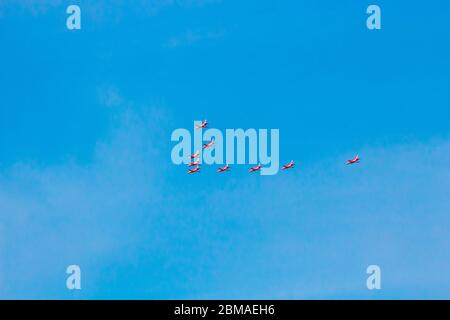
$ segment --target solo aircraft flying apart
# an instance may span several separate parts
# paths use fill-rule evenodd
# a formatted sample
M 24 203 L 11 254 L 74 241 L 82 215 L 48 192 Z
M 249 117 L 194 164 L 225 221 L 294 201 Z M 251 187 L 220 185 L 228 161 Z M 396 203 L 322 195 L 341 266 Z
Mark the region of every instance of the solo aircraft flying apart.
M 354 164 L 359 163 L 360 160 L 359 155 L 357 155 L 352 159 L 347 160 L 347 165 L 351 165 Z

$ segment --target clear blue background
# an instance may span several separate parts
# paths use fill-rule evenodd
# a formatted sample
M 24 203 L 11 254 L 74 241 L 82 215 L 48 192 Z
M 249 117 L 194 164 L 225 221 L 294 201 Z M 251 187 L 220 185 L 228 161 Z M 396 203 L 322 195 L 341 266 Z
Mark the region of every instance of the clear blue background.
M 382 9 L 382 30 L 370 31 L 366 27 L 368 1 L 241 1 L 213 0 L 107 1 L 0 1 L 0 298 L 112 298 L 167 299 L 228 298 L 310 299 L 321 298 L 450 298 L 450 187 L 449 91 L 450 70 L 450 5 L 448 1 L 374 1 Z M 280 162 L 297 161 L 297 169 L 271 177 L 247 174 L 247 167 L 235 167 L 229 174 L 217 175 L 213 166 L 194 176 L 187 176 L 185 167 L 174 166 L 170 160 L 170 133 L 177 128 L 192 128 L 193 121 L 207 118 L 214 128 L 280 128 Z M 65 268 L 72 263 L 82 268 L 82 291 L 67 291 Z M 382 269 L 382 291 L 369 291 L 366 287 L 366 268 L 373 263 Z M 81 6 L 82 30 L 66 30 L 66 8 L 70 3 Z M 362 159 L 358 166 L 347 167 L 344 161 L 359 152 Z

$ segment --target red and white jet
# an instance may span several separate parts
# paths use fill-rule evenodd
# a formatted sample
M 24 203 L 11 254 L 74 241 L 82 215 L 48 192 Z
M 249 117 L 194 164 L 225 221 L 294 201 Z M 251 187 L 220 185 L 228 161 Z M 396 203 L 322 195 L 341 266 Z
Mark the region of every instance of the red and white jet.
M 191 169 L 188 170 L 188 174 L 192 174 L 196 172 L 199 172 L 200 171 L 200 167 L 197 165 L 195 168 Z
M 203 149 L 205 149 L 211 147 L 213 145 L 214 145 L 215 142 L 213 138 L 211 141 L 203 145 Z
M 207 120 L 205 120 L 200 124 L 195 126 L 196 129 L 201 129 L 206 128 L 208 124 Z
M 259 164 L 255 167 L 250 168 L 249 172 L 252 172 L 250 173 L 260 171 L 262 167 L 261 164 Z
M 226 165 L 225 166 L 218 169 L 217 172 L 220 172 L 218 173 L 227 171 L 231 168 L 230 167 L 228 164 Z
M 283 165 L 282 169 L 284 170 L 291 169 L 295 167 L 295 164 L 293 160 L 291 160 L 291 162 L 289 164 Z
M 197 151 L 189 157 L 192 159 L 196 159 L 195 158 L 199 157 L 200 153 L 201 152 Z
M 197 160 L 190 162 L 191 163 L 187 166 L 191 167 L 194 166 L 198 166 L 200 163 L 200 161 L 198 160 Z
M 357 155 L 352 159 L 347 160 L 347 165 L 351 165 L 354 164 L 359 163 L 360 160 L 359 155 Z

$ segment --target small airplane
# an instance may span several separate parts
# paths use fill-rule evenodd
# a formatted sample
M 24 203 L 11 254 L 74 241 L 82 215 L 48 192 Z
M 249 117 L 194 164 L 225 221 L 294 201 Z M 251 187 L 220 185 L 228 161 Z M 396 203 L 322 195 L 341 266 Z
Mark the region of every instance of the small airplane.
M 260 171 L 262 167 L 261 164 L 259 164 L 255 167 L 250 168 L 249 172 L 253 172 Z
M 290 160 L 292 161 L 288 164 L 282 166 L 282 169 L 285 170 L 290 169 L 295 167 L 295 164 L 293 160 Z
M 200 161 L 198 160 L 197 160 L 190 162 L 191 163 L 187 166 L 191 167 L 194 166 L 198 166 L 200 163 Z
M 220 172 L 218 173 L 227 171 L 231 168 L 230 167 L 228 164 L 226 165 L 225 166 L 218 169 L 217 172 Z
M 351 165 L 354 164 L 359 163 L 360 160 L 359 155 L 357 155 L 352 159 L 347 160 L 347 165 Z
M 211 141 L 203 145 L 203 149 L 205 149 L 211 147 L 213 145 L 214 145 L 215 142 L 213 138 Z
M 195 126 L 196 129 L 201 129 L 206 128 L 208 124 L 207 120 L 205 120 L 200 124 Z
M 195 168 L 191 169 L 188 170 L 188 174 L 192 174 L 196 172 L 199 172 L 200 171 L 200 167 L 197 165 Z
M 199 157 L 200 153 L 201 152 L 197 151 L 189 157 L 192 159 L 196 159 L 195 158 Z

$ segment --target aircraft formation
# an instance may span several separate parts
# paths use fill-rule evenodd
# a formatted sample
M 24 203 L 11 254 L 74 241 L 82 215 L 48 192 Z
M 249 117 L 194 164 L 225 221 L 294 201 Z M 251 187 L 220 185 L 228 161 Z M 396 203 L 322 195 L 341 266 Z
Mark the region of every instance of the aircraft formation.
M 200 160 L 199 162 L 200 151 L 196 151 L 195 153 L 190 156 L 191 161 L 188 166 L 192 169 L 187 170 L 189 175 L 195 173 L 200 172 Z M 346 165 L 353 165 L 359 163 L 361 158 L 357 154 L 354 158 L 347 160 Z M 281 169 L 286 170 L 292 169 L 296 166 L 292 159 L 288 164 L 283 165 Z M 208 121 L 204 120 L 201 124 L 195 126 L 195 129 L 202 129 L 208 127 Z M 219 173 L 230 171 L 230 167 L 227 163 L 224 167 L 220 167 L 217 171 Z M 262 167 L 260 163 L 258 165 L 249 169 L 249 172 L 252 173 L 260 171 Z M 205 143 L 202 147 L 204 149 L 212 147 L 215 142 L 212 138 L 209 142 Z

